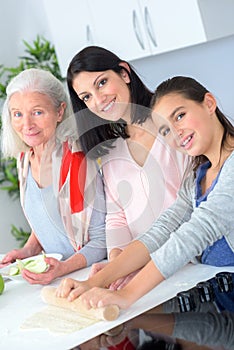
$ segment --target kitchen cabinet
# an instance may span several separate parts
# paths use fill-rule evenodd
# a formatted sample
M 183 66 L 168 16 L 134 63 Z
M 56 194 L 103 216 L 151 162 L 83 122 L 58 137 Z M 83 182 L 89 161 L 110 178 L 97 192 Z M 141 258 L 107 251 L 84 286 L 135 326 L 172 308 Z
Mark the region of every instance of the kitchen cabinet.
M 170 0 L 138 0 L 140 4 L 145 29 L 147 33 L 149 41 L 151 54 L 155 54 L 177 49 L 196 44 L 201 43 L 206 41 L 205 33 L 198 5 L 196 0 L 178 0 L 174 1 Z
M 115 2 L 107 0 L 90 0 L 90 7 L 93 14 L 94 24 L 97 30 L 97 34 L 98 44 L 116 52 L 122 58 L 128 60 L 137 59 L 146 56 L 204 42 L 206 38 L 197 1 L 195 0 L 130 0 L 119 0 Z
M 73 56 L 85 46 L 94 45 L 102 46 L 114 52 L 122 59 L 129 61 L 198 44 L 234 33 L 234 22 L 231 17 L 234 10 L 234 0 L 222 0 L 222 7 L 219 0 L 117 0 L 89 0 L 85 1 L 77 0 L 44 0 L 44 6 L 63 77 L 65 77 L 68 65 Z
M 44 0 L 43 3 L 48 22 L 49 27 L 55 48 L 62 75 L 65 77 L 69 63 L 75 54 L 84 47 L 94 44 L 96 40 L 95 37 L 95 31 L 91 14 L 88 2 L 77 0 L 68 0 L 64 1 L 50 0 Z
M 145 27 L 139 2 L 136 0 L 120 0 L 116 1 L 102 0 L 90 0 L 92 13 L 94 20 L 94 24 L 97 29 L 97 44 L 115 52 L 117 55 L 126 60 L 140 58 L 151 54 L 151 48 L 150 50 L 149 39 Z

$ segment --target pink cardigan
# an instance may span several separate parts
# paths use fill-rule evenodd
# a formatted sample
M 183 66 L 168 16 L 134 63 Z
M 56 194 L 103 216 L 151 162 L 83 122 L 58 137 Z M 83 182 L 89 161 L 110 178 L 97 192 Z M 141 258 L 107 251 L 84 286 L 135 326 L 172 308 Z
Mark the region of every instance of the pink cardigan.
M 107 213 L 106 220 L 106 227 L 107 247 L 109 252 L 115 247 L 123 249 L 127 245 L 139 234 L 148 230 L 161 213 L 173 203 L 182 180 L 184 172 L 188 162 L 188 157 L 178 151 L 169 147 L 161 136 L 158 136 L 155 141 L 147 158 L 143 166 L 139 166 L 134 160 L 131 155 L 128 148 L 127 142 L 121 138 L 117 139 L 115 143 L 115 148 L 110 151 L 110 153 L 102 158 L 102 165 L 106 196 Z

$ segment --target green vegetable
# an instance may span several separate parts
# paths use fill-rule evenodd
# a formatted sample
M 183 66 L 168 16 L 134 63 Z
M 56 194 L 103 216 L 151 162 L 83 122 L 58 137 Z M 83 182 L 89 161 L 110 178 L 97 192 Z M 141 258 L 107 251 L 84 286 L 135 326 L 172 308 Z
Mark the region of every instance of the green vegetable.
M 5 286 L 3 278 L 1 274 L 0 275 L 0 295 L 3 293 Z
M 11 266 L 9 270 L 9 275 L 12 276 L 18 275 L 20 271 L 19 272 L 19 267 L 17 266 Z
M 16 275 L 20 274 L 22 269 L 26 269 L 34 273 L 42 273 L 46 271 L 48 269 L 49 265 L 45 262 L 44 258 L 46 257 L 44 253 L 43 255 L 42 255 L 35 259 L 30 259 L 25 262 L 21 261 L 23 260 L 17 259 L 16 260 L 17 265 L 15 266 L 10 267 L 9 271 L 9 275 L 13 276 Z

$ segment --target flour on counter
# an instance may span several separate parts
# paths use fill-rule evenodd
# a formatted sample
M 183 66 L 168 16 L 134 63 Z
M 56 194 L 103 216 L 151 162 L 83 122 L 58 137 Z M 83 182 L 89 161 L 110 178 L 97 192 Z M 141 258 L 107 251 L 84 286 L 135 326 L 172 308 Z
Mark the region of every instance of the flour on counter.
M 28 329 L 46 329 L 52 333 L 61 334 L 66 334 L 70 333 L 75 332 L 81 329 L 89 326 L 100 321 L 86 317 L 80 315 L 73 311 L 65 309 L 62 309 L 58 307 L 50 305 L 41 311 L 34 314 L 30 317 L 24 321 L 20 328 L 25 330 Z

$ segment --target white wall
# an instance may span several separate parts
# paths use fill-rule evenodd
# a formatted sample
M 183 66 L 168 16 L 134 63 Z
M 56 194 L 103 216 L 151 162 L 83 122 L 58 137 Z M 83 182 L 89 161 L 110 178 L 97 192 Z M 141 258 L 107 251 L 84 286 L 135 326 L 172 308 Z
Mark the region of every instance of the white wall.
M 212 92 L 213 92 L 218 100 L 219 105 L 222 109 L 230 118 L 234 119 L 234 35 L 228 37 L 208 42 L 208 43 L 198 45 L 151 57 L 146 58 L 143 60 L 138 60 L 131 62 L 137 71 L 149 87 L 154 90 L 160 82 L 174 75 L 186 75 L 191 76 L 198 80 Z
M 0 254 L 6 252 L 10 250 L 18 247 L 19 243 L 10 233 L 11 229 L 11 224 L 14 224 L 17 228 L 21 228 L 20 227 L 26 231 L 30 230 L 25 218 L 18 200 L 13 201 L 13 200 L 9 198 L 8 194 L 4 191 L 0 191 L 0 209 L 1 213 L 0 226 Z
M 0 55 L 0 64 L 3 64 L 7 66 L 15 66 L 18 62 L 18 57 L 24 53 L 24 48 L 23 39 L 30 43 L 35 39 L 37 34 L 44 35 L 47 39 L 51 39 L 47 24 L 46 15 L 42 6 L 42 2 L 39 0 L 0 0 L 0 48 L 1 46 Z
M 158 83 L 167 78 L 174 75 L 187 75 L 192 76 L 197 79 L 215 94 L 223 111 L 231 117 L 234 117 L 234 91 L 233 87 L 234 77 L 234 36 L 230 36 L 222 39 L 168 53 L 133 61 L 132 63 L 147 85 L 153 90 Z M 43 9 L 41 0 L 0 0 L 0 63 L 10 67 L 18 64 L 18 56 L 24 53 L 23 39 L 30 43 L 35 39 L 37 34 L 43 35 L 47 39 L 52 41 L 45 13 Z M 19 203 L 8 200 L 6 193 L 0 191 L 0 206 L 1 210 L 0 231 L 0 253 L 11 249 L 17 245 L 10 233 L 10 225 L 14 224 L 18 227 L 27 227 Z
M 207 43 L 198 45 L 151 57 L 134 61 L 132 63 L 149 87 L 154 89 L 158 83 L 170 76 L 175 75 L 189 75 L 194 77 L 199 80 L 211 90 L 219 100 L 225 112 L 234 117 L 234 95 L 232 86 L 234 81 L 234 35 L 226 38 L 211 41 Z M 0 63 L 9 66 L 15 66 L 18 62 L 18 57 L 24 53 L 23 39 L 31 43 L 35 39 L 37 34 L 43 35 L 47 39 L 53 41 L 48 25 L 45 11 L 41 0 L 0 0 Z
M 19 62 L 18 57 L 24 53 L 24 48 L 23 39 L 30 43 L 36 38 L 37 34 L 43 35 L 47 39 L 51 40 L 50 34 L 48 30 L 47 23 L 45 19 L 45 14 L 40 0 L 0 0 L 0 64 L 10 67 L 16 66 Z M 4 253 L 14 248 L 17 248 L 19 244 L 10 233 L 12 224 L 19 228 L 21 227 L 25 230 L 30 231 L 26 221 L 18 200 L 12 200 L 5 191 L 0 191 L 0 208 L 1 212 L 0 227 L 0 253 Z

